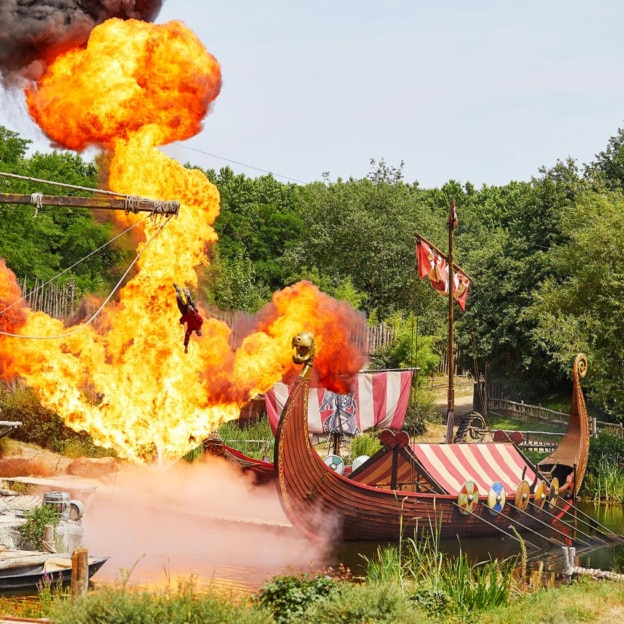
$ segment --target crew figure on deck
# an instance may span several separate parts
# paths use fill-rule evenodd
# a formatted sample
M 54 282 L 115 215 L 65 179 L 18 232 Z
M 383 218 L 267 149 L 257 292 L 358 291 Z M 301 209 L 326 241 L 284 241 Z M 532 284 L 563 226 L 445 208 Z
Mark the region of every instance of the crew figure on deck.
M 201 329 L 203 322 L 203 318 L 199 313 L 188 289 L 186 287 L 183 292 L 175 282 L 174 287 L 176 291 L 176 301 L 181 314 L 179 321 L 181 325 L 186 325 L 184 340 L 184 352 L 188 354 L 188 346 L 191 335 L 194 331 L 199 336 L 203 335 Z

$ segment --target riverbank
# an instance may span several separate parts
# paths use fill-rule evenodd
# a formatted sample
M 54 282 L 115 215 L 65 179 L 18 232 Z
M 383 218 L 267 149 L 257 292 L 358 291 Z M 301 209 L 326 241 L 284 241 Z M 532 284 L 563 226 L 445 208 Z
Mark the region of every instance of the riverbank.
M 499 624 L 535 624 L 555 622 L 570 624 L 604 624 L 621 621 L 624 616 L 624 583 L 603 580 L 581 579 L 557 587 L 525 588 L 518 587 L 504 605 L 476 609 L 445 612 L 439 601 L 441 593 L 423 588 L 415 593 L 396 582 L 382 581 L 353 584 L 346 581 L 322 582 L 324 577 L 308 577 L 307 581 L 294 579 L 290 584 L 286 578 L 279 586 L 283 591 L 275 610 L 260 606 L 259 596 L 238 598 L 209 591 L 201 592 L 194 590 L 192 581 L 158 590 L 133 591 L 122 586 L 108 587 L 91 593 L 84 599 L 74 603 L 68 594 L 45 589 L 38 599 L 22 600 L 0 597 L 0 622 L 3 617 L 14 618 L 47 618 L 43 621 L 56 624 L 134 622 L 184 622 L 188 624 L 204 624 L 209 621 L 224 624 L 265 624 L 297 622 L 360 624 L 364 622 L 372 624 L 455 624 L 460 623 Z

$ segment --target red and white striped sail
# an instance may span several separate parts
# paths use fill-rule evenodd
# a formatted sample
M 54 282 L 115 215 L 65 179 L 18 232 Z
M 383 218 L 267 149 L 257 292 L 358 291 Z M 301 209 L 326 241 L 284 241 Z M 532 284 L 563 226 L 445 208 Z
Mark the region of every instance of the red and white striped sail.
M 386 429 L 402 429 L 409 401 L 413 371 L 408 370 L 386 371 L 374 373 L 361 373 L 357 375 L 357 385 L 354 393 L 341 395 L 332 392 L 322 387 L 310 388 L 308 404 L 308 425 L 310 433 L 328 433 L 341 432 L 353 434 L 373 428 Z M 281 412 L 288 397 L 289 387 L 282 383 L 278 383 L 264 395 L 269 422 L 274 433 L 276 432 Z

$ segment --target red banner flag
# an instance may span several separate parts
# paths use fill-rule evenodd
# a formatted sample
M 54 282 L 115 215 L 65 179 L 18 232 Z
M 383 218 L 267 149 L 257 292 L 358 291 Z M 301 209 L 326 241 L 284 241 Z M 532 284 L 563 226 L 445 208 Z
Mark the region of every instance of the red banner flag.
M 434 267 L 433 257 L 433 253 L 429 245 L 421 239 L 418 239 L 416 245 L 416 254 L 418 266 L 418 270 L 419 278 L 422 279 L 427 276 Z
M 456 272 L 454 275 L 454 289 L 453 294 L 461 310 L 465 312 L 466 301 L 470 285 L 470 281 L 467 276 L 460 272 Z
M 436 252 L 432 248 L 425 240 L 418 238 L 416 244 L 416 254 L 418 265 L 418 273 L 420 280 L 428 276 L 434 289 L 443 295 L 448 295 L 449 288 L 448 281 L 449 276 L 447 260 L 443 255 Z M 453 277 L 453 295 L 461 310 L 465 311 L 466 301 L 470 284 L 470 280 L 464 273 L 456 268 Z
M 448 294 L 448 266 L 446 260 L 443 256 L 434 253 L 434 267 L 430 272 L 428 276 L 434 289 L 443 295 Z

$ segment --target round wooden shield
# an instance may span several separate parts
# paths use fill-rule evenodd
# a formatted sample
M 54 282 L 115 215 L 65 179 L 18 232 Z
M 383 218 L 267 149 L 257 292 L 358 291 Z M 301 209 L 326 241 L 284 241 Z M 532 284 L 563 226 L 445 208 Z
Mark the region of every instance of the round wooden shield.
M 518 484 L 515 495 L 514 502 L 515 507 L 520 510 L 524 511 L 528 505 L 529 501 L 530 493 L 530 485 L 527 481 L 523 480 Z
M 468 515 L 473 511 L 479 500 L 479 494 L 478 487 L 474 481 L 466 481 L 463 485 L 458 495 L 458 504 L 461 514 Z
M 330 454 L 323 459 L 324 463 L 332 470 L 339 474 L 343 474 L 344 470 L 344 462 L 340 456 L 334 454 Z
M 352 471 L 355 471 L 370 458 L 368 455 L 360 455 L 353 460 L 352 467 Z
M 546 500 L 549 487 L 547 483 L 542 480 L 537 486 L 535 490 L 534 499 L 534 503 L 537 508 L 541 510 Z
M 559 482 L 557 477 L 554 477 L 551 482 L 547 498 L 548 502 L 550 508 L 554 507 L 556 504 L 559 492 Z
M 492 515 L 497 515 L 503 510 L 506 500 L 506 493 L 501 482 L 494 482 L 489 489 L 487 499 L 487 505 L 489 510 Z

